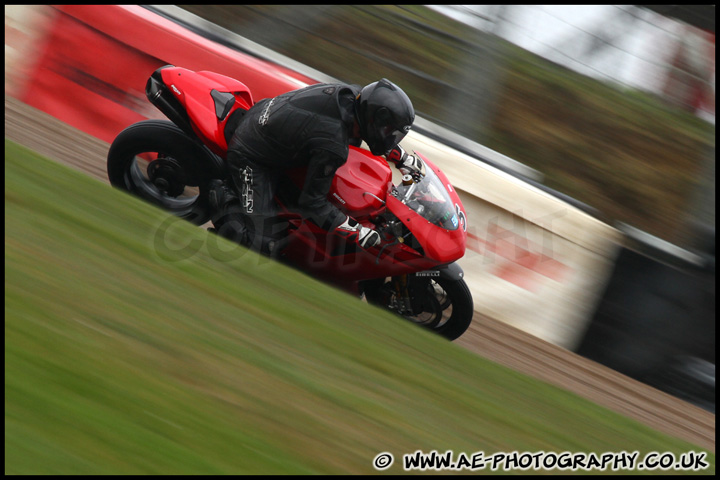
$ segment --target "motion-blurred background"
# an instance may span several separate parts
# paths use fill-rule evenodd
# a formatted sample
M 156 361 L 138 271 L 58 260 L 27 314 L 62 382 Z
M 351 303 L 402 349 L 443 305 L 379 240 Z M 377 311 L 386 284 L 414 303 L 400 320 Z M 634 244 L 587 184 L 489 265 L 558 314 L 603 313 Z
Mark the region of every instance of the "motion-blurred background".
M 191 5 L 5 5 L 6 224 L 6 473 L 372 473 L 371 459 L 380 451 L 473 451 L 686 452 L 691 443 L 709 451 L 713 474 L 715 442 L 715 6 L 646 5 L 565 6 Z M 336 79 L 361 85 L 387 76 L 408 92 L 419 114 L 413 133 L 442 143 L 438 163 L 473 207 L 464 267 L 477 312 L 468 334 L 451 345 L 405 324 L 366 314 L 368 306 L 288 270 L 267 276 L 246 257 L 219 260 L 203 251 L 185 264 L 159 259 L 150 238 L 167 216 L 107 187 L 106 157 L 110 141 L 130 123 L 163 116 L 148 103 L 143 88 L 150 72 L 167 63 L 224 73 L 246 82 L 257 99 L 312 82 Z M 179 225 L 179 246 L 208 235 L 191 225 Z M 542 381 L 521 375 L 531 369 Z
M 197 5 L 182 7 L 207 20 L 344 82 L 364 84 L 386 76 L 405 88 L 421 116 L 542 172 L 544 184 L 596 209 L 605 220 L 624 222 L 680 246 L 705 248 L 701 225 L 714 225 L 715 89 L 714 6 L 548 6 L 544 5 L 424 6 L 323 5 L 319 6 L 229 6 Z
M 577 352 L 621 372 L 702 403 L 714 411 L 715 319 L 715 15 L 714 6 L 642 5 L 569 6 L 521 5 L 500 6 L 256 5 L 188 5 L 143 7 L 172 20 L 163 27 L 174 32 L 178 23 L 208 39 L 252 55 L 278 62 L 278 54 L 314 81 L 334 79 L 362 85 L 386 76 L 407 91 L 424 123 L 417 122 L 417 129 L 472 156 L 476 147 L 486 147 L 528 168 L 518 169 L 522 179 L 560 197 L 621 231 L 626 243 L 615 261 L 606 286 L 579 268 L 560 285 L 577 284 L 593 292 L 582 301 L 546 280 L 547 289 L 536 294 L 519 288 L 499 296 L 497 304 L 520 299 L 533 319 L 550 303 L 573 302 L 589 325 Z M 42 109 L 49 106 L 73 120 L 121 129 L 132 122 L 116 115 L 156 115 L 141 91 L 149 71 L 182 57 L 182 43 L 162 42 L 164 48 L 138 46 L 137 32 L 95 7 L 50 6 L 27 8 L 6 5 L 6 96 L 21 73 L 7 65 L 32 56 L 32 33 L 23 32 L 24 26 L 43 23 L 26 17 L 47 15 L 63 21 L 53 26 L 51 47 L 23 100 Z M 195 44 L 192 58 L 202 69 L 212 69 L 213 56 Z M 103 106 L 90 114 L 80 110 L 85 99 Z M 59 87 L 60 95 L 45 94 L 59 85 L 76 89 L 73 97 Z M 583 308 L 593 302 L 596 291 L 601 301 L 586 314 Z M 124 54 L 138 56 L 136 63 L 123 64 Z M 98 67 L 100 73 L 88 74 L 83 67 Z M 62 57 L 81 50 L 81 59 Z M 93 28 L 93 21 L 102 22 L 105 30 Z M 86 32 L 90 41 L 73 32 Z M 112 38 L 121 31 L 124 40 Z

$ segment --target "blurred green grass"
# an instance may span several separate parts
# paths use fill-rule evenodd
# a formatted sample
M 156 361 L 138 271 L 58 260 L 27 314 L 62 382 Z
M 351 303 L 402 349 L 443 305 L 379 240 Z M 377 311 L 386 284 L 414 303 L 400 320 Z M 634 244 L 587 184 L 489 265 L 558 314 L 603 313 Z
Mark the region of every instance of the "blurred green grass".
M 164 212 L 5 140 L 5 474 L 374 474 L 371 462 L 378 453 L 388 451 L 397 457 L 389 473 L 401 473 L 400 456 L 417 450 L 445 452 L 550 451 L 592 452 L 627 451 L 681 453 L 699 448 L 657 432 L 567 392 L 495 364 L 291 269 L 265 260 L 181 221 L 168 226 Z M 714 455 L 709 455 L 711 469 L 701 473 L 714 473 Z M 188 246 L 203 245 L 190 256 Z

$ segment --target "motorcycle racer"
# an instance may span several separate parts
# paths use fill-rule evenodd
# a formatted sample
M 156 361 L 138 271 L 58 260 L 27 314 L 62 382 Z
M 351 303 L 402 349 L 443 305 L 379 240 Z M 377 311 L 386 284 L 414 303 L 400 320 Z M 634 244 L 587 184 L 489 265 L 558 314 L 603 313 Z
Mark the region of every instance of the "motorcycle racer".
M 347 160 L 350 145 L 359 146 L 363 140 L 374 155 L 383 155 L 404 171 L 421 172 L 424 167 L 419 159 L 406 153 L 399 144 L 411 128 L 415 115 L 411 100 L 398 86 L 385 78 L 363 87 L 345 84 L 317 84 L 259 101 L 244 116 L 230 139 L 226 164 L 231 180 L 230 188 L 219 182 L 211 187 L 210 204 L 220 213 L 213 223 L 224 225 L 217 231 L 263 253 L 272 255 L 275 245 L 286 235 L 286 226 L 276 218 L 277 207 L 273 198 L 282 179 L 289 169 L 307 167 L 306 180 L 297 200 L 297 206 L 301 214 L 322 228 L 357 242 L 364 249 L 370 248 L 380 243 L 380 235 L 373 229 L 365 226 L 343 213 L 327 199 L 335 173 Z

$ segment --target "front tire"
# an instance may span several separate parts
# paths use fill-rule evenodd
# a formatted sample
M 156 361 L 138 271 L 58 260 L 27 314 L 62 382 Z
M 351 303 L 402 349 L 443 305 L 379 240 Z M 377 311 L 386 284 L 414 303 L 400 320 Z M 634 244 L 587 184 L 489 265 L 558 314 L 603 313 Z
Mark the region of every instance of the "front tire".
M 388 282 L 382 281 L 366 285 L 365 292 L 367 300 L 372 303 L 390 310 L 408 320 L 450 340 L 454 340 L 461 336 L 467 329 L 472 321 L 474 313 L 474 306 L 471 293 L 464 279 L 454 279 L 443 277 L 423 277 L 409 276 L 408 288 L 410 305 L 405 304 L 398 293 L 396 285 L 392 279 Z
M 181 218 L 185 219 L 197 225 L 202 225 L 210 219 L 211 213 L 208 207 L 207 194 L 209 180 L 218 174 L 218 162 L 211 154 L 190 138 L 172 122 L 159 120 L 148 120 L 131 125 L 121 132 L 113 142 L 108 153 L 107 166 L 108 176 L 112 186 L 126 191 Z

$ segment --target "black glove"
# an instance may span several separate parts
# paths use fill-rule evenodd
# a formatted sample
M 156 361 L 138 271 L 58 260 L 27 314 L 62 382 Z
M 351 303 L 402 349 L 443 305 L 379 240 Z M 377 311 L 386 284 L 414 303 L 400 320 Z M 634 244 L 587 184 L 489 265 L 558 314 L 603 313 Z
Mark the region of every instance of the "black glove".
M 403 148 L 399 145 L 398 145 L 386 155 L 386 158 L 394 163 L 399 170 L 407 170 L 407 173 L 418 173 L 424 176 L 425 172 L 424 164 L 420 158 L 416 156 L 407 154 Z
M 348 218 L 339 226 L 335 230 L 335 232 L 343 236 L 355 239 L 361 247 L 365 249 L 373 247 L 379 244 L 381 240 L 379 233 L 373 229 L 365 227 L 350 217 L 346 217 Z

